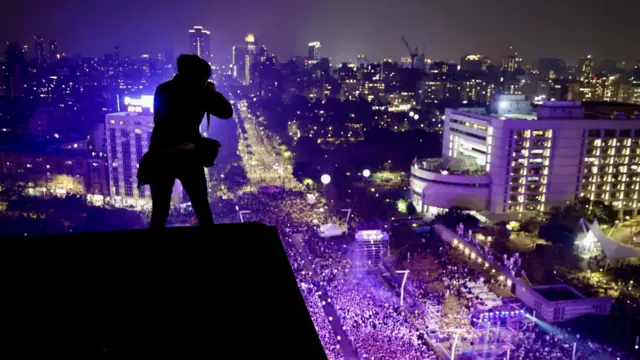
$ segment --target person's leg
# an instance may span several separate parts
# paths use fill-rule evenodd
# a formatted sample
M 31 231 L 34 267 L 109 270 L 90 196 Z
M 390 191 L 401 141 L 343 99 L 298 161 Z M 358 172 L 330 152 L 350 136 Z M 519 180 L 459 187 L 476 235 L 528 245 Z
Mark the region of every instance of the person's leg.
M 213 217 L 208 199 L 206 179 L 203 167 L 197 163 L 184 168 L 181 172 L 178 177 L 189 198 L 200 227 L 211 227 L 214 223 Z
M 161 179 L 157 179 L 150 186 L 152 202 L 152 211 L 150 224 L 150 228 L 156 230 L 162 229 L 165 227 L 168 216 L 169 216 L 171 199 L 172 190 L 176 179 L 172 177 L 166 177 Z

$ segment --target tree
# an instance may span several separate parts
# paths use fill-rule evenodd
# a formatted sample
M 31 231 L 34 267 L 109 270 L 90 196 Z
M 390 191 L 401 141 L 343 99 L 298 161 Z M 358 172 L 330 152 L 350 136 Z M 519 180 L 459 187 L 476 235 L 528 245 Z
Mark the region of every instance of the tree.
M 592 202 L 591 207 L 591 215 L 593 218 L 597 218 L 598 222 L 602 225 L 609 225 L 609 226 L 613 225 L 618 217 L 618 213 L 612 206 L 608 205 L 601 201 L 596 200 Z
M 465 229 L 473 229 L 479 227 L 479 220 L 475 217 L 467 212 L 469 210 L 461 207 L 452 207 L 442 214 L 437 215 L 434 220 L 438 223 L 441 223 L 450 229 L 454 229 L 461 223 L 463 224 Z
M 522 231 L 527 232 L 531 234 L 537 235 L 539 231 L 541 225 L 539 220 L 534 218 L 530 218 L 525 220 L 521 223 L 520 228 Z

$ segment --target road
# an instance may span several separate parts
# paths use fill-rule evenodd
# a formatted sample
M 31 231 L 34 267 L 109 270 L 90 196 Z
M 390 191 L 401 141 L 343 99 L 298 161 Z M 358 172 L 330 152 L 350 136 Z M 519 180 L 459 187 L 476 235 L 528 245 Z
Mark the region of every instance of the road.
M 238 126 L 239 143 L 238 148 L 251 187 L 266 185 L 277 185 L 289 188 L 300 188 L 301 186 L 292 174 L 293 163 L 292 159 L 285 159 L 277 143 L 266 136 L 265 131 L 260 125 L 258 120 L 248 111 L 245 100 L 236 102 L 238 110 L 235 115 Z M 348 360 L 358 359 L 357 353 L 343 327 L 338 313 L 329 298 L 328 291 L 321 286 L 319 280 L 314 276 L 316 284 L 319 290 L 319 298 L 323 305 L 322 308 L 335 336 L 339 338 L 338 342 L 344 358 Z M 305 266 L 309 272 L 313 272 L 311 257 L 304 243 L 294 242 L 305 262 Z M 247 134 L 244 137 L 241 130 L 244 125 Z
M 275 139 L 268 137 L 265 131 L 258 120 L 249 111 L 245 100 L 235 102 L 239 111 L 235 114 L 238 126 L 239 142 L 238 150 L 243 161 L 243 166 L 246 172 L 249 182 L 253 189 L 259 186 L 268 185 L 282 186 L 288 188 L 300 188 L 301 186 L 293 175 L 293 157 L 285 158 L 279 145 Z M 246 130 L 246 134 L 242 134 L 242 126 Z

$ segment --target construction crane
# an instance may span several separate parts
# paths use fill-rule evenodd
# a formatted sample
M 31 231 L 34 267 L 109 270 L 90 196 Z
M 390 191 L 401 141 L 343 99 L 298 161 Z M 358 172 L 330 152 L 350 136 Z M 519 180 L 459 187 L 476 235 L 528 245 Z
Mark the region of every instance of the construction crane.
M 406 47 L 409 52 L 410 57 L 411 61 L 411 68 L 415 68 L 415 60 L 416 58 L 419 54 L 418 47 L 416 47 L 413 51 L 404 36 L 401 36 L 402 40 L 404 43 Z

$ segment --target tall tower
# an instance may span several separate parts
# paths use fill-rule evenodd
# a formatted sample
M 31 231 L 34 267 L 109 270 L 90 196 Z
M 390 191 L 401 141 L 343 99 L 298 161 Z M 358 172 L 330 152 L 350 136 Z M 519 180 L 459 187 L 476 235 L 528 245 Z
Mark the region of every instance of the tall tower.
M 580 79 L 583 80 L 589 78 L 593 75 L 593 59 L 591 55 L 589 55 L 585 58 L 581 58 L 580 61 L 579 66 L 579 70 L 578 68 Z
M 510 72 L 514 72 L 517 69 L 521 67 L 522 62 L 522 58 L 519 57 L 518 53 L 513 51 L 513 47 L 511 45 L 510 48 L 511 54 L 503 58 L 503 69 L 505 69 Z
M 251 83 L 251 67 L 255 60 L 255 57 L 257 46 L 254 34 L 250 33 L 245 38 L 245 47 L 246 51 L 245 60 L 245 84 L 247 85 Z
M 211 61 L 210 44 L 210 31 L 206 30 L 201 26 L 195 26 L 189 30 L 191 51 L 192 54 L 196 54 L 207 61 Z
M 48 54 L 50 61 L 54 61 L 58 59 L 60 55 L 59 52 L 58 42 L 55 40 L 49 40 Z
M 18 98 L 24 96 L 24 86 L 27 73 L 27 63 L 22 52 L 21 46 L 16 42 L 8 42 L 6 53 L 7 60 L 5 70 L 5 80 L 6 94 L 11 98 Z
M 314 41 L 316 42 L 310 42 L 308 45 L 308 58 L 311 60 L 319 60 L 320 58 L 320 51 L 321 45 L 319 41 Z
M 34 39 L 34 47 L 36 60 L 38 64 L 43 64 L 45 61 L 45 47 L 43 38 L 40 36 L 35 36 Z
M 121 47 L 120 45 L 116 45 L 115 47 L 114 45 L 114 55 L 113 57 L 115 61 L 121 61 L 122 59 Z
M 232 47 L 232 62 L 233 76 L 238 79 L 244 82 L 245 69 L 246 51 L 246 45 L 237 45 Z

